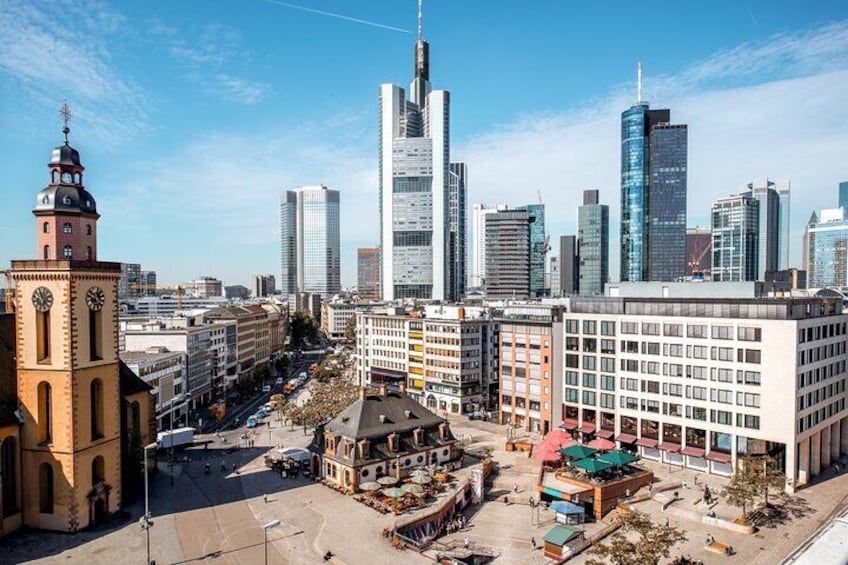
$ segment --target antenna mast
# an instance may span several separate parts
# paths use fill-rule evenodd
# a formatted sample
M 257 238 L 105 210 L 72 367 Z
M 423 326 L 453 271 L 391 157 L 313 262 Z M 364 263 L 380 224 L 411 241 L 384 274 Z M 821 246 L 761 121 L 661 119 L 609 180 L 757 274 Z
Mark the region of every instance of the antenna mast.
M 423 21 L 422 10 L 422 0 L 418 0 L 418 41 L 421 41 L 423 38 L 423 26 L 422 19 Z
M 637 104 L 641 104 L 642 100 L 642 63 L 640 60 L 637 65 Z

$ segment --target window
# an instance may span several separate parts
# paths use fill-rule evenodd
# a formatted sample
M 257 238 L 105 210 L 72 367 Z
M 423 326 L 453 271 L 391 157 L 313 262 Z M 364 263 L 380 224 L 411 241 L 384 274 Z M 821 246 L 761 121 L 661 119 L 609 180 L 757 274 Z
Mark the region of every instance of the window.
M 71 246 L 67 244 L 64 248 L 63 252 L 65 260 L 66 259 L 72 259 L 73 257 L 73 250 Z
M 707 325 L 687 325 L 687 337 L 692 338 L 698 338 L 702 339 L 707 337 Z
M 590 370 L 596 370 L 596 358 L 592 356 L 583 357 L 583 369 Z
M 697 359 L 707 359 L 708 349 L 706 346 L 692 346 L 692 353 L 691 357 Z
M 630 353 L 634 353 L 634 354 L 639 352 L 639 342 L 635 341 L 622 341 L 622 352 Z
M 713 376 L 711 380 L 716 380 L 719 382 L 732 382 L 732 375 L 733 373 L 731 369 L 721 368 L 717 369 L 712 367 Z
M 577 386 L 579 380 L 578 373 L 574 371 L 565 371 L 565 384 L 572 386 Z
M 655 394 L 659 394 L 660 390 L 660 385 L 658 381 L 641 381 L 641 388 L 642 392 L 646 392 Z
M 596 403 L 596 393 L 593 391 L 583 391 L 583 405 L 589 405 L 594 406 Z
M 39 444 L 46 444 L 50 443 L 52 435 L 52 391 L 49 382 L 40 382 L 37 389 L 38 403 L 38 420 Z
M 89 335 L 90 361 L 103 360 L 102 341 L 101 337 L 103 332 L 102 323 L 102 310 L 89 310 Z
M 49 463 L 45 462 L 39 466 L 39 510 L 41 513 L 52 514 L 54 511 L 54 489 L 53 468 Z
M 688 418 L 701 421 L 706 421 L 707 417 L 707 409 L 699 407 L 687 407 L 686 409 Z
M 634 322 L 621 322 L 621 334 L 638 334 L 638 323 Z
M 761 328 L 745 327 L 739 327 L 737 330 L 737 334 L 738 340 L 743 341 L 748 341 L 761 342 Z
M 660 335 L 660 324 L 656 323 L 642 323 L 642 335 Z
M 759 429 L 760 425 L 760 418 L 756 416 L 737 413 L 737 427 L 743 427 L 751 429 Z
M 50 310 L 45 311 L 36 311 L 36 344 L 37 362 L 41 364 L 50 364 Z
M 683 357 L 683 345 L 679 344 L 668 344 L 668 350 L 667 355 L 673 357 Z
M 642 342 L 642 353 L 652 355 L 660 355 L 660 344 L 657 342 Z
M 48 222 L 44 222 L 42 227 L 43 233 L 49 233 L 50 229 L 50 225 Z
M 72 224 L 69 222 L 65 222 L 63 225 L 63 233 L 66 234 L 71 234 L 73 230 L 72 229 Z
M 566 354 L 566 361 L 565 366 L 571 368 L 579 368 L 579 356 L 572 354 Z
M 615 321 L 601 321 L 601 335 L 608 336 L 615 336 Z
M 600 369 L 602 372 L 615 373 L 615 359 L 613 358 L 602 357 L 600 361 Z
M 104 458 L 101 456 L 96 456 L 92 462 L 92 485 L 93 487 L 100 483 L 105 481 L 105 471 Z
M 669 384 L 667 390 L 667 395 L 681 397 L 683 396 L 683 386 L 678 384 Z
M 601 390 L 614 391 L 615 389 L 615 377 L 607 375 L 601 375 Z
M 591 373 L 583 373 L 583 379 L 582 386 L 589 388 L 596 388 L 596 375 Z
M 641 410 L 651 413 L 660 413 L 660 405 L 659 401 L 653 400 L 647 400 L 643 399 L 641 402 L 642 406 Z
M 0 446 L 0 479 L 2 479 L 2 484 L 0 490 L 0 496 L 2 496 L 2 517 L 7 517 L 19 511 L 18 502 L 17 475 L 18 471 L 17 462 L 17 447 L 15 437 L 6 437 Z
M 728 361 L 733 361 L 733 348 L 725 347 L 711 347 L 711 360 Z
M 602 354 L 615 354 L 615 340 L 607 339 L 602 339 L 601 342 L 600 350 Z
M 689 366 L 690 371 L 689 376 L 694 379 L 701 380 L 706 380 L 708 376 L 708 371 L 707 367 L 699 366 Z
M 748 363 L 759 364 L 761 363 L 761 350 L 756 350 L 746 349 L 744 355 L 744 361 Z M 738 350 L 741 352 L 742 350 Z
M 50 251 L 50 247 L 49 245 L 45 245 L 43 249 L 43 259 L 45 260 L 49 260 Z
M 732 404 L 733 395 L 732 391 L 728 390 L 720 389 L 711 389 L 711 401 L 713 401 L 724 404 Z
M 682 337 L 682 324 L 664 324 L 663 329 L 663 335 L 667 336 L 676 337 Z
M 609 394 L 601 393 L 600 398 L 600 405 L 602 408 L 613 409 L 615 406 L 615 397 L 613 394 Z
M 92 235 L 92 228 L 91 224 L 86 224 L 86 235 Z
M 565 390 L 565 402 L 578 403 L 579 393 L 577 389 L 566 387 Z
M 733 330 L 732 326 L 712 326 L 712 339 L 733 340 Z
M 565 347 L 566 351 L 579 351 L 579 338 L 575 337 L 567 336 L 565 339 Z
M 746 371 L 738 370 L 737 373 L 737 383 L 742 384 L 751 385 L 755 385 L 759 386 L 761 383 L 761 376 L 760 372 L 752 371 Z
M 100 379 L 94 379 L 90 385 L 90 409 L 91 431 L 91 439 L 95 440 L 103 437 L 103 387 Z
M 575 334 L 579 333 L 579 320 L 572 319 L 568 319 L 566 322 L 566 333 Z
M 732 413 L 727 411 L 719 410 L 710 410 L 710 422 L 726 425 L 732 425 Z
M 706 387 L 702 387 L 694 386 L 691 387 L 687 386 L 687 395 L 686 393 L 687 398 L 690 398 L 698 400 L 707 400 L 707 391 Z
M 90 261 L 91 259 L 92 261 L 92 248 L 91 246 L 87 246 L 86 251 L 86 260 Z
M 593 338 L 583 338 L 583 351 L 589 353 L 597 353 L 597 340 Z
M 594 335 L 597 333 L 596 322 L 593 320 L 583 320 L 583 334 L 590 335 Z
M 736 404 L 742 406 L 760 408 L 760 395 L 755 393 L 749 393 L 737 392 L 736 396 L 737 396 Z
M 663 414 L 676 417 L 683 417 L 683 406 L 679 404 L 673 403 L 663 403 Z

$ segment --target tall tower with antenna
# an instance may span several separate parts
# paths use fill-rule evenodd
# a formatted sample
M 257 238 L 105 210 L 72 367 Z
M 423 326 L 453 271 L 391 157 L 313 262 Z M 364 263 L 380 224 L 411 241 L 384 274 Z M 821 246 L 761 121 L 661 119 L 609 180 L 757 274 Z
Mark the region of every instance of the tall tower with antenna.
M 440 300 L 456 300 L 451 282 L 452 276 L 450 215 L 450 93 L 445 90 L 433 89 L 430 82 L 429 45 L 424 39 L 422 4 L 418 2 L 418 33 L 414 48 L 414 74 L 409 89 L 409 98 L 404 88 L 395 84 L 382 84 L 379 89 L 380 109 L 379 195 L 381 226 L 381 273 L 382 297 L 386 300 L 413 298 Z

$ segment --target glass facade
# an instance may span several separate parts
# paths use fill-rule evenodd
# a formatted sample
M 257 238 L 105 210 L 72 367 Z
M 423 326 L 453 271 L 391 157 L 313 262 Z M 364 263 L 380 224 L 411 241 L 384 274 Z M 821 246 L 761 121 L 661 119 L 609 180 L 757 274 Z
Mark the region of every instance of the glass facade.
M 458 301 L 465 295 L 466 289 L 467 241 L 466 218 L 467 172 L 467 165 L 463 163 L 450 163 L 449 170 L 450 174 L 449 183 L 449 213 L 450 249 L 449 270 L 448 299 Z
M 759 249 L 759 201 L 752 197 L 743 195 L 719 199 L 713 204 L 711 225 L 712 231 L 712 280 L 717 282 L 726 281 L 748 281 L 757 280 L 757 268 Z
M 813 288 L 832 286 L 844 287 L 848 285 L 848 223 L 845 219 L 844 208 L 822 211 L 822 221 L 813 221 L 808 226 L 808 251 L 809 255 L 808 272 L 808 287 Z
M 580 294 L 589 295 L 601 295 L 604 291 L 604 285 L 609 279 L 609 207 L 597 203 L 597 191 L 590 191 L 595 193 L 592 203 L 585 203 L 588 199 L 584 196 L 584 205 L 578 208 L 578 253 L 579 257 L 578 280 L 578 289 Z
M 505 298 L 526 299 L 531 297 L 531 229 L 532 217 L 527 209 L 497 211 L 486 217 L 486 269 L 487 275 L 485 287 L 486 297 L 496 299 Z
M 544 289 L 545 262 L 547 242 L 545 230 L 545 209 L 543 204 L 532 204 L 521 208 L 527 210 L 530 215 L 530 297 L 535 297 L 542 296 Z
M 648 104 L 639 104 L 622 113 L 621 135 L 622 144 L 621 157 L 621 264 L 620 277 L 622 281 L 640 281 L 645 280 L 643 249 L 646 231 L 647 193 L 648 183 L 648 139 L 645 134 L 646 131 Z
M 840 207 L 848 211 L 848 181 L 844 181 L 839 183 L 838 188 L 839 207 Z
M 682 279 L 686 272 L 685 240 L 686 236 L 687 166 L 687 126 L 662 124 L 654 127 L 650 134 L 650 156 L 649 215 L 648 238 L 649 246 L 648 261 L 649 278 L 653 281 L 674 281 Z
M 281 290 L 284 295 L 297 293 L 297 193 L 293 191 L 286 191 L 281 198 Z

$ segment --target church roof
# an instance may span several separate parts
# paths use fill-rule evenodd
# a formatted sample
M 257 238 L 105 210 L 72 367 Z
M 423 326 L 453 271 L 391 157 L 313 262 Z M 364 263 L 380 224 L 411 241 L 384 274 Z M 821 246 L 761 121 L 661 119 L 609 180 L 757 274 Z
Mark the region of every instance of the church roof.
M 419 428 L 431 428 L 440 425 L 444 420 L 404 393 L 390 391 L 383 395 L 370 395 L 356 401 L 327 423 L 325 429 L 333 434 L 357 440 L 386 436 L 392 433 L 406 432 Z
M 49 165 L 62 165 L 78 167 L 82 169 L 79 152 L 67 143 L 53 149 Z
M 97 214 L 96 202 L 92 195 L 81 186 L 62 184 L 48 186 L 39 192 L 36 199 L 35 213 L 48 212 L 85 213 Z

